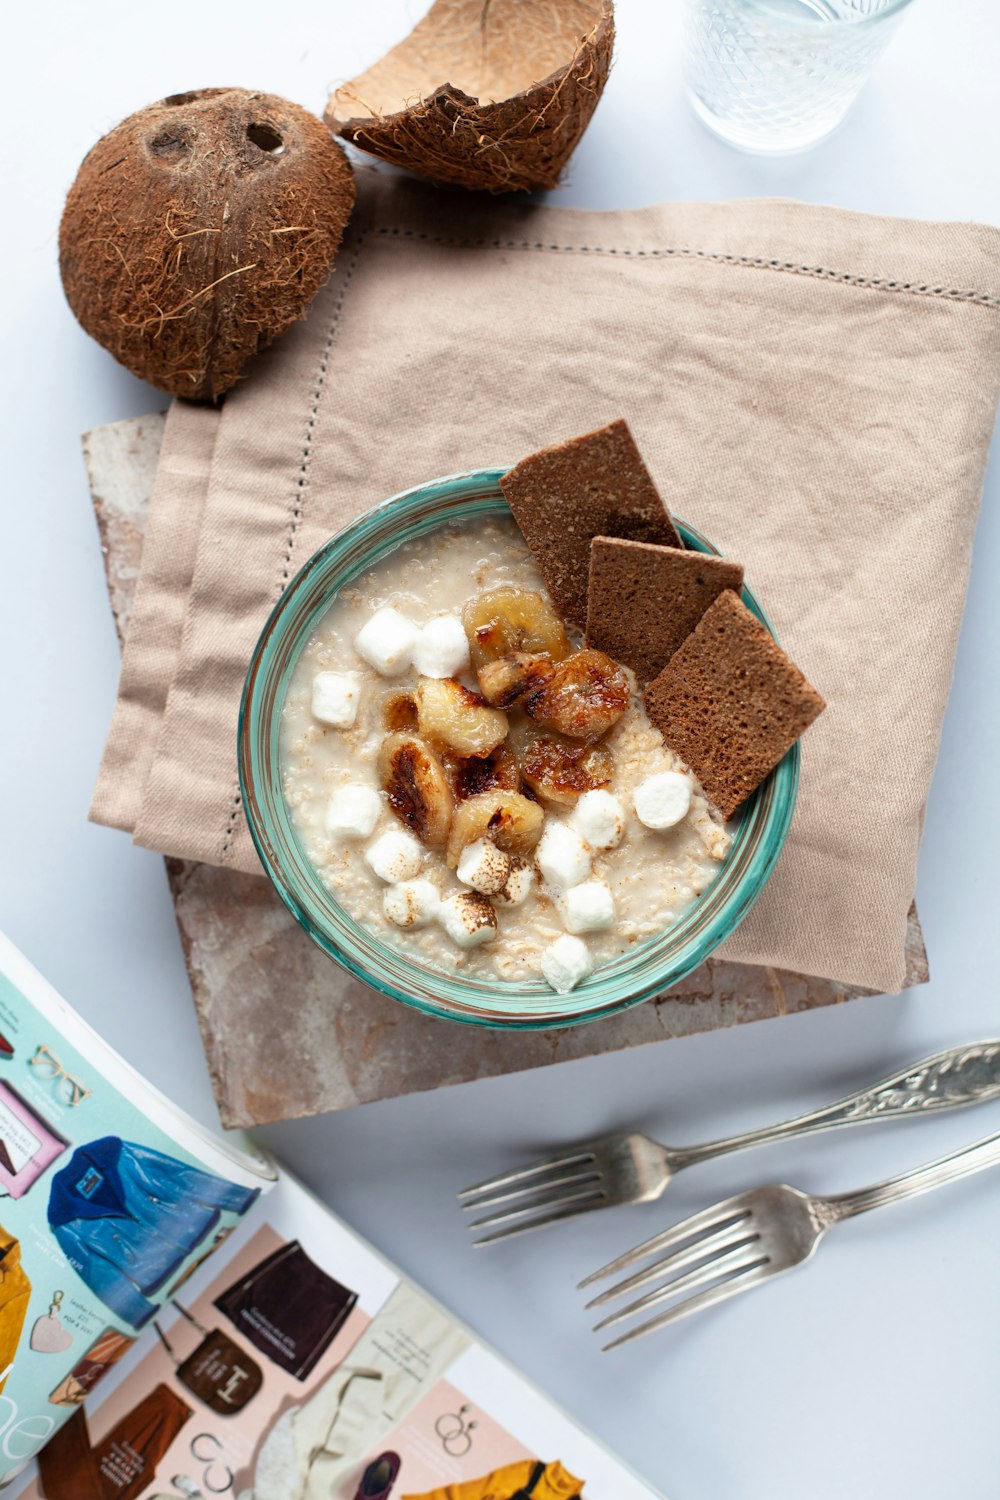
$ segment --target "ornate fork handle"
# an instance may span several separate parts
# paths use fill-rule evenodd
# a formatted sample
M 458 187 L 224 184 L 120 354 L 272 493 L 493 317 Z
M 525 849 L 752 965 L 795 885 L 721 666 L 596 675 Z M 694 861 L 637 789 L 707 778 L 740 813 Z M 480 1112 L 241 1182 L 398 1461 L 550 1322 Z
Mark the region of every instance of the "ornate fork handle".
M 740 1149 L 838 1127 L 913 1114 L 930 1114 L 1000 1097 L 1000 1040 L 950 1048 L 896 1073 L 878 1083 L 811 1112 L 783 1122 L 698 1146 L 671 1150 L 670 1161 L 673 1170 Z
M 827 1224 L 918 1195 L 1000 1162 L 1000 1134 L 995 1134 L 931 1163 L 869 1187 L 851 1193 L 812 1199 L 813 1207 L 819 1219 Z

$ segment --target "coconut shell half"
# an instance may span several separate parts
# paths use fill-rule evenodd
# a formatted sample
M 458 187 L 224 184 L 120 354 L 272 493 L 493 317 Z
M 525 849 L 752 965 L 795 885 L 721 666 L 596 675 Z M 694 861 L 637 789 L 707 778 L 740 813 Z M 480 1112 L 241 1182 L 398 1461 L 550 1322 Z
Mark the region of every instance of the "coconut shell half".
M 361 76 L 335 90 L 324 116 L 331 128 L 361 149 L 438 181 L 497 193 L 555 187 L 605 88 L 614 39 L 613 0 L 436 0 L 428 14 L 404 40 Z
M 168 97 L 127 118 L 96 143 L 83 162 L 67 198 L 60 229 L 60 267 L 67 300 L 83 327 L 133 373 L 163 390 L 185 397 L 213 399 L 234 384 L 247 360 L 300 317 L 328 275 L 354 202 L 353 174 L 344 150 L 315 115 L 279 97 L 240 89 L 213 88 Z

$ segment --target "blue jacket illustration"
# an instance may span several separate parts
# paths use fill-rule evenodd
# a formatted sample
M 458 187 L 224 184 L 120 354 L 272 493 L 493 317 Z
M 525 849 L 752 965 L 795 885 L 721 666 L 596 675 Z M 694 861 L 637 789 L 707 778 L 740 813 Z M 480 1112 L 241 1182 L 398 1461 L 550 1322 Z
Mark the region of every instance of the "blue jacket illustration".
M 151 1149 L 110 1136 L 80 1147 L 52 1180 L 47 1219 L 54 1235 L 74 1270 L 108 1307 L 134 1327 L 140 1328 L 159 1310 L 149 1299 L 170 1279 L 193 1249 L 215 1228 L 223 1209 L 242 1214 L 258 1196 L 258 1189 L 247 1189 Z

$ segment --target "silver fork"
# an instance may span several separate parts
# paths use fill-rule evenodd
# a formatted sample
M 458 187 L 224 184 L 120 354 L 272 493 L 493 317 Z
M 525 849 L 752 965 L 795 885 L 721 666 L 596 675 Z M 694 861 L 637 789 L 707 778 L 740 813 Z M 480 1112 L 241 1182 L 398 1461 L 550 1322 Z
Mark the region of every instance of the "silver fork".
M 682 1298 L 668 1310 L 626 1332 L 603 1347 L 608 1350 L 658 1330 L 679 1319 L 758 1286 L 810 1259 L 827 1230 L 837 1222 L 927 1191 L 1000 1162 L 1000 1133 L 914 1170 L 853 1193 L 821 1198 L 779 1183 L 750 1190 L 691 1217 L 630 1250 L 579 1283 L 581 1289 L 664 1250 L 668 1253 L 593 1298 L 586 1307 L 595 1308 L 655 1281 L 660 1285 L 595 1324 L 595 1331 L 633 1317 L 677 1296 Z
M 503 1173 L 462 1190 L 458 1195 L 465 1211 L 489 1210 L 469 1223 L 470 1230 L 489 1230 L 473 1242 L 480 1247 L 587 1211 L 657 1199 L 678 1170 L 733 1151 L 814 1132 L 878 1120 L 943 1111 L 1000 1097 L 1000 1041 L 993 1040 L 948 1049 L 898 1072 L 871 1087 L 790 1120 L 690 1148 L 668 1147 L 639 1132 L 614 1134 L 583 1143 L 528 1166 Z

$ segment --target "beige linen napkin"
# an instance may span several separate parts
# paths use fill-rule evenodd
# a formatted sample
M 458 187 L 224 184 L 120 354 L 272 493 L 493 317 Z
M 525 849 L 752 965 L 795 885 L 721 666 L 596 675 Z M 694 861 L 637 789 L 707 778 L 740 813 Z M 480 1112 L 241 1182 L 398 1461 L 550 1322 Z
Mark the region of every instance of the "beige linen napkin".
M 96 821 L 130 831 L 137 825 L 169 690 L 179 658 L 186 606 L 194 568 L 215 439 L 219 424 L 219 412 L 207 406 L 175 402 L 168 412 L 159 459 L 128 630 L 128 650 L 123 655 L 118 694 L 89 816 Z
M 356 513 L 401 488 L 463 468 L 510 464 L 533 449 L 625 415 L 669 506 L 740 561 L 789 651 L 830 704 L 805 738 L 799 803 L 789 841 L 762 900 L 723 950 L 726 956 L 890 991 L 899 989 L 920 830 L 951 676 L 986 456 L 1000 387 L 1000 232 L 980 226 L 899 221 L 781 201 L 677 204 L 603 213 L 477 200 L 362 169 L 358 206 L 333 277 L 306 319 L 261 359 L 219 414 L 174 404 L 123 670 L 122 688 L 92 815 L 132 830 L 137 842 L 165 853 L 251 870 L 259 869 L 240 808 L 234 754 L 238 699 L 248 658 L 269 607 L 312 552 Z

